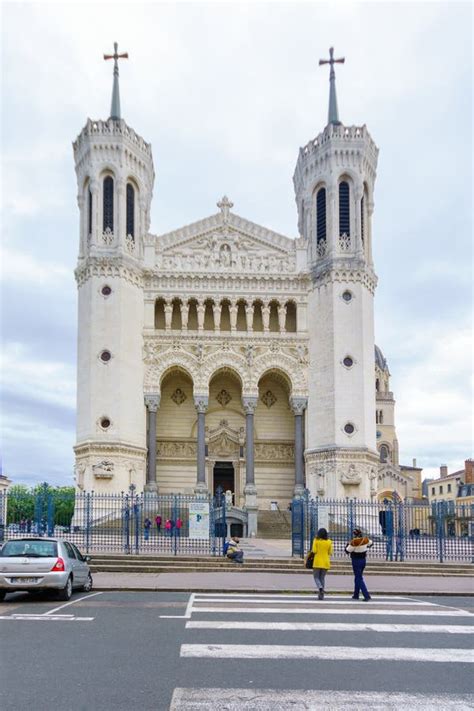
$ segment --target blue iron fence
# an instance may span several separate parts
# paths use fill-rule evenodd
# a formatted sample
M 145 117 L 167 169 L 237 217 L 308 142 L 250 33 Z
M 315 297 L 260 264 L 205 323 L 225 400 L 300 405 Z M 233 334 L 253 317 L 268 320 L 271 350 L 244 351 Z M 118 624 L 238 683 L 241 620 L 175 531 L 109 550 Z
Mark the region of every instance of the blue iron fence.
M 292 555 L 302 556 L 310 549 L 311 543 L 319 528 L 326 528 L 333 542 L 334 556 L 338 558 L 345 557 L 345 545 L 351 539 L 354 528 L 359 528 L 375 543 L 370 553 L 373 557 L 389 561 L 428 560 L 443 562 L 455 561 L 474 562 L 474 505 L 454 502 L 439 502 L 433 505 L 410 503 L 399 500 L 378 502 L 355 500 L 342 500 L 312 499 L 306 491 L 302 498 L 295 498 L 292 503 Z
M 147 492 L 137 493 L 133 484 L 127 492 L 118 493 L 74 492 L 58 492 L 46 486 L 27 494 L 6 491 L 0 492 L 0 545 L 3 540 L 22 537 L 26 535 L 64 537 L 75 543 L 85 552 L 123 552 L 129 554 L 154 553 L 176 555 L 211 554 L 222 555 L 226 529 L 225 495 L 219 490 L 215 496 L 174 494 L 162 495 Z

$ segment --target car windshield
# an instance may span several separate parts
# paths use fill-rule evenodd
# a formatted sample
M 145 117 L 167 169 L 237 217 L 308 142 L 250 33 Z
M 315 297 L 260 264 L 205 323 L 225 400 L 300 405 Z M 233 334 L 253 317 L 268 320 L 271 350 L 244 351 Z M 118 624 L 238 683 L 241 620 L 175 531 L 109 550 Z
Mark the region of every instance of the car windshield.
M 57 543 L 53 541 L 35 540 L 17 540 L 13 541 L 7 541 L 0 552 L 1 557 L 57 557 Z

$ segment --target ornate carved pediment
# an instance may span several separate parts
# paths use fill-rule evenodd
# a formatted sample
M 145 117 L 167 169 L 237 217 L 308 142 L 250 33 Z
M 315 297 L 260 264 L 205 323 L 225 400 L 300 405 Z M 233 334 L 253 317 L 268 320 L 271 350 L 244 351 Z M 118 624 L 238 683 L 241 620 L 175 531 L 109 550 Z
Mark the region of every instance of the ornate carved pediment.
M 206 438 L 208 442 L 208 449 L 210 458 L 229 457 L 240 457 L 240 448 L 244 439 L 244 428 L 236 429 L 230 427 L 228 421 L 223 419 L 216 428 L 210 429 L 206 427 Z
M 227 271 L 241 273 L 286 273 L 295 271 L 295 241 L 247 221 L 230 213 L 225 220 L 223 215 L 215 216 L 163 236 L 157 237 L 156 268 L 159 270 L 215 272 Z
M 95 478 L 100 479 L 109 479 L 113 478 L 114 474 L 114 463 L 109 460 L 104 460 L 99 463 L 92 466 L 92 471 Z

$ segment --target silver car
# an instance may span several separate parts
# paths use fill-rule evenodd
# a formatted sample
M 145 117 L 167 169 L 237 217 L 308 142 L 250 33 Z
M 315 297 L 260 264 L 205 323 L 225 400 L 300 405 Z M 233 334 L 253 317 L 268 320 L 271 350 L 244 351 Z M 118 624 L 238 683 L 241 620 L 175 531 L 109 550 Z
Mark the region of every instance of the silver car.
M 93 584 L 92 577 L 88 563 L 91 558 L 82 555 L 74 544 L 62 539 L 41 537 L 27 537 L 19 539 L 10 540 L 5 543 L 0 551 L 0 602 L 8 592 L 57 590 L 59 599 L 64 600 L 69 600 L 74 588 L 90 592 Z

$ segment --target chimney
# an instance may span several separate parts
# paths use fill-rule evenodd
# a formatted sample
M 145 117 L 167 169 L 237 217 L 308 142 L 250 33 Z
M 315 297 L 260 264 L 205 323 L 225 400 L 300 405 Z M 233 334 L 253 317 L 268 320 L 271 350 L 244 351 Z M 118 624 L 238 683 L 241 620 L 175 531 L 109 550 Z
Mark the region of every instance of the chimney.
M 448 474 L 448 469 L 447 465 L 444 465 L 444 464 L 440 466 L 440 478 L 446 477 Z
M 474 461 L 472 458 L 470 459 L 465 460 L 465 474 L 464 483 L 474 483 Z
M 412 463 L 413 468 L 416 468 L 417 466 L 417 462 L 416 458 L 413 458 Z

